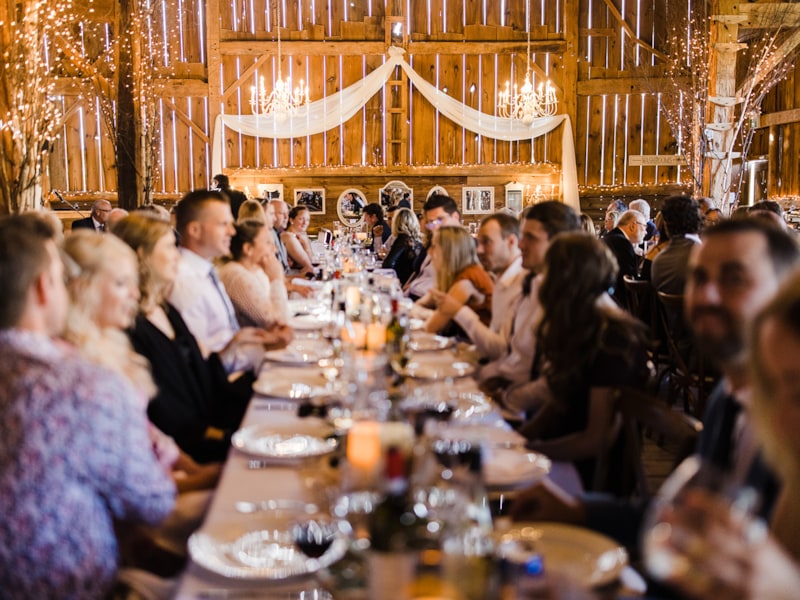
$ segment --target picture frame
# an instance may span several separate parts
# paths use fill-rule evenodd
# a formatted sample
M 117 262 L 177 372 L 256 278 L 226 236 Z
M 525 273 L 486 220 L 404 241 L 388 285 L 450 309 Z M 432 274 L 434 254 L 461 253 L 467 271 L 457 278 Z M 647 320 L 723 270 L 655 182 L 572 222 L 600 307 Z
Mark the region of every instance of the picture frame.
M 258 194 L 258 198 L 262 200 L 284 200 L 284 187 L 282 183 L 261 183 L 257 185 Z
M 523 206 L 524 186 L 519 183 L 513 182 L 505 185 L 505 206 L 507 209 L 513 211 L 517 216 L 521 213 Z
M 324 215 L 326 213 L 325 196 L 325 188 L 296 188 L 293 190 L 294 206 L 304 206 L 308 208 L 309 214 L 320 214 Z
M 408 200 L 409 207 L 413 212 L 413 200 L 414 194 L 413 189 L 403 182 L 398 180 L 394 180 L 387 183 L 379 192 L 380 203 L 384 210 L 396 205 L 403 200 Z
M 363 209 L 368 203 L 367 198 L 363 191 L 356 188 L 348 188 L 341 193 L 337 201 L 337 214 L 341 223 L 348 227 L 358 227 L 363 221 Z
M 462 190 L 462 214 L 490 214 L 494 212 L 494 187 L 464 187 Z

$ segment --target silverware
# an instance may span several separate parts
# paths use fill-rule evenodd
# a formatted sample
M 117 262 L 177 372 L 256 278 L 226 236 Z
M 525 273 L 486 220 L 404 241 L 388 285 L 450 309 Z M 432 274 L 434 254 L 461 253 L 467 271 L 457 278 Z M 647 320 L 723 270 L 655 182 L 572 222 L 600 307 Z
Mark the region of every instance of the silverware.
M 195 598 L 203 600 L 246 599 L 250 598 L 254 599 L 269 600 L 333 600 L 333 596 L 324 589 L 316 588 L 312 588 L 296 591 L 279 592 L 254 589 L 229 589 L 220 588 L 216 589 L 208 589 L 197 592 Z
M 279 499 L 268 499 L 270 500 L 252 501 L 236 501 L 235 506 L 236 510 L 241 513 L 246 514 L 279 510 L 288 510 L 313 514 L 320 511 L 316 505 L 297 500 Z

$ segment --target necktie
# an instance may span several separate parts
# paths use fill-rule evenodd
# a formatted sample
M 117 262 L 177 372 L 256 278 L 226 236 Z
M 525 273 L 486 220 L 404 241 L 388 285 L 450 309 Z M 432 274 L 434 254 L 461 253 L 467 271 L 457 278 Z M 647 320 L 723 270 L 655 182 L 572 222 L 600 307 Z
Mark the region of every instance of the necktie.
M 236 318 L 234 309 L 229 298 L 217 276 L 215 271 L 213 268 L 209 271 L 209 275 L 225 307 L 230 325 L 235 330 L 239 330 L 238 322 Z

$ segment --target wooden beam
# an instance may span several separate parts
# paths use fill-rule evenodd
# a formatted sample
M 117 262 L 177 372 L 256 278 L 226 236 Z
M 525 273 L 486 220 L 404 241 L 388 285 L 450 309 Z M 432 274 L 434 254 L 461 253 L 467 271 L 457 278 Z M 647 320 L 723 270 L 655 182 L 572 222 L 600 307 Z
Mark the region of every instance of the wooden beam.
M 800 26 L 800 5 L 792 2 L 747 3 L 743 2 L 738 5 L 738 12 L 747 18 L 739 25 L 743 28 L 765 28 L 774 29 L 779 27 L 783 29 L 790 29 Z
M 195 123 L 180 109 L 170 100 L 167 98 L 162 98 L 162 102 L 173 111 L 177 118 L 182 121 L 191 128 L 200 139 L 205 143 L 210 144 L 210 139 L 202 129 Z
M 173 79 L 169 78 L 155 80 L 156 89 L 160 89 L 160 97 L 188 97 L 201 98 L 207 96 L 209 90 L 207 81 L 196 79 Z
M 526 54 L 527 46 L 525 41 L 460 41 L 410 42 L 407 49 L 408 55 L 497 54 Z M 387 46 L 384 42 L 304 41 L 281 41 L 281 55 L 326 56 L 378 55 L 387 53 Z M 277 54 L 277 42 L 252 40 L 220 41 L 220 55 L 248 55 Z M 531 52 L 563 53 L 566 48 L 565 40 L 547 40 L 531 41 Z
M 763 128 L 800 122 L 800 108 L 792 109 L 765 114 L 760 116 L 758 128 Z
M 565 0 L 564 7 L 564 28 L 565 46 L 562 56 L 563 75 L 562 79 L 563 93 L 561 100 L 562 104 L 561 110 L 570 118 L 573 134 L 573 143 L 576 138 L 578 129 L 577 125 L 578 105 L 577 101 L 579 80 L 578 61 L 580 42 L 579 20 L 580 10 L 580 0 Z
M 397 166 L 314 166 L 302 169 L 302 176 L 310 178 L 322 177 L 329 178 L 339 177 L 344 178 L 377 176 L 401 179 L 405 176 L 444 177 L 465 177 L 513 179 L 522 177 L 553 176 L 553 169 L 550 165 L 526 164 L 483 164 L 428 166 L 401 165 Z M 282 167 L 280 168 L 254 169 L 250 168 L 226 168 L 225 173 L 232 177 L 255 177 L 268 178 L 272 180 L 282 178 L 297 178 L 299 172 L 297 167 Z
M 206 35 L 208 86 L 207 91 L 208 97 L 209 127 L 214 131 L 216 118 L 220 114 L 222 107 L 221 95 L 222 91 L 221 66 L 222 46 L 220 38 L 220 28 L 221 24 L 219 0 L 206 0 Z M 209 182 L 214 173 L 206 173 Z
M 673 80 L 660 77 L 655 78 L 637 77 L 625 77 L 623 78 L 593 79 L 589 80 L 579 81 L 577 85 L 577 94 L 581 96 L 595 96 L 613 94 L 623 94 L 654 93 L 660 90 L 667 90 L 672 89 L 675 84 Z M 688 86 L 688 77 L 686 82 Z
M 268 53 L 261 56 L 240 75 L 235 82 L 230 85 L 222 94 L 221 98 L 222 102 L 227 101 L 239 88 L 243 82 L 247 81 L 252 74 L 259 68 L 265 64 L 271 57 Z

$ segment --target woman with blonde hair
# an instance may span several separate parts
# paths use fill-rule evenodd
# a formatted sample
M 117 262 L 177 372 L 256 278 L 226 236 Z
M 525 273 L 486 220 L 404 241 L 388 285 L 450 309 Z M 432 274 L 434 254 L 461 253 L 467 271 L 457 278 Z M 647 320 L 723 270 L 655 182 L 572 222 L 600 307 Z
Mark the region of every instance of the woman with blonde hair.
M 141 215 L 131 215 L 117 224 L 113 232 L 134 250 L 139 259 L 141 297 L 138 314 L 129 333 L 133 347 L 151 362 L 153 377 L 160 389 L 148 406 L 148 414 L 155 425 L 174 438 L 180 447 L 195 460 L 202 463 L 223 460 L 229 450 L 231 433 L 238 428 L 252 394 L 252 377 L 246 374 L 233 381 L 228 380 L 228 371 L 245 362 L 253 363 L 266 347 L 284 347 L 289 338 L 281 328 L 274 328 L 269 332 L 247 328 L 242 328 L 225 348 L 204 358 L 196 341 L 177 310 L 166 301 L 177 274 L 180 255 L 176 247 L 174 234 L 169 224 Z
M 251 199 L 246 201 L 240 206 L 236 222 L 240 223 L 247 220 L 257 220 L 265 223 L 265 209 L 259 201 Z
M 488 325 L 491 320 L 491 306 L 493 290 L 493 282 L 488 274 L 479 263 L 473 239 L 465 228 L 460 226 L 442 226 L 434 232 L 429 251 L 435 271 L 436 278 L 435 289 L 444 292 L 469 306 L 477 313 L 484 324 Z M 450 318 L 437 308 L 428 318 L 425 327 L 428 332 L 438 333 L 444 330 L 450 322 Z M 419 300 L 417 304 L 430 308 L 435 307 L 434 295 L 429 293 Z
M 391 231 L 393 242 L 389 251 L 383 262 L 382 267 L 386 269 L 394 269 L 401 284 L 405 284 L 413 272 L 415 262 L 422 251 L 423 245 L 419 221 L 415 214 L 409 208 L 401 208 L 393 212 Z

